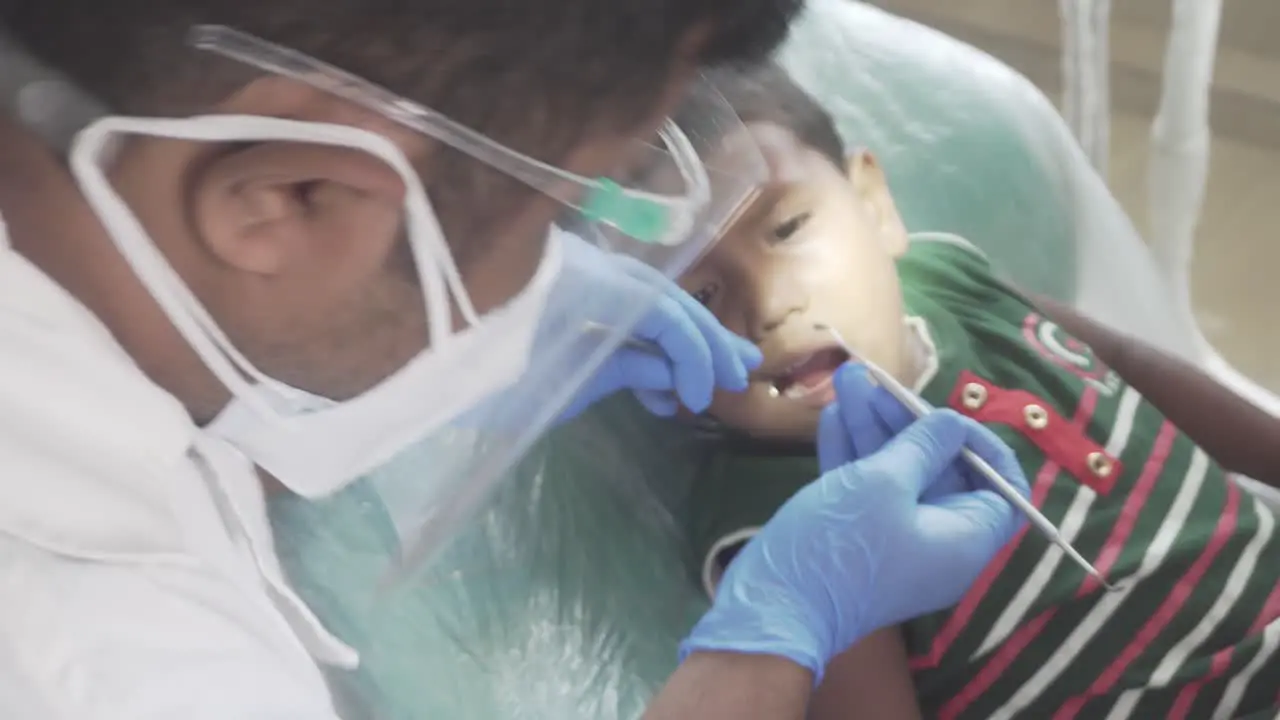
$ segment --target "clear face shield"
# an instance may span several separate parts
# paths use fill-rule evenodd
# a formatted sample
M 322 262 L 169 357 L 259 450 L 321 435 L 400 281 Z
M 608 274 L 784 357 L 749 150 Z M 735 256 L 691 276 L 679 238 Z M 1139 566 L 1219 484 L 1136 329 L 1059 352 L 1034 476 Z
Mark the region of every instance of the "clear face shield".
M 749 202 L 767 169 L 757 150 L 748 147 L 718 167 L 709 167 L 694 149 L 741 131 L 741 122 L 707 76 L 692 87 L 700 117 L 680 127 L 668 119 L 650 141 L 638 141 L 617 177 L 585 178 L 508 149 L 430 109 L 320 61 L 226 27 L 200 25 L 190 35 L 193 46 L 260 72 L 312 86 L 464 153 L 565 204 L 577 230 L 573 235 L 553 227 L 533 277 L 486 313 L 476 313 L 420 178 L 398 146 L 386 137 L 352 126 L 243 115 L 209 115 L 178 119 L 105 117 L 79 133 L 71 150 L 71 167 L 89 202 L 136 273 L 190 345 L 234 397 L 208 428 L 211 433 L 226 439 L 297 494 L 314 499 L 336 493 L 358 477 L 367 477 L 392 516 L 404 553 L 424 558 L 459 529 L 613 352 L 667 289 L 654 277 L 674 277 L 696 260 L 733 216 Z M 411 361 L 359 396 L 338 403 L 286 385 L 260 371 L 235 347 L 156 245 L 106 176 L 118 140 L 126 136 L 146 136 L 210 143 L 298 142 L 358 149 L 374 156 L 397 172 L 407 189 L 402 222 L 423 294 L 429 343 Z M 464 322 L 455 327 L 454 310 Z

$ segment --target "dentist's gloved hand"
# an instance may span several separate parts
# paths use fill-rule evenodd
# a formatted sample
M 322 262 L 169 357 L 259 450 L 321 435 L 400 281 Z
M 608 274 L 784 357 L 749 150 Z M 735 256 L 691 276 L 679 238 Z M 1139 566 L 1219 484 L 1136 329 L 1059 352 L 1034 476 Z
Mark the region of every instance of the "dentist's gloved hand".
M 841 370 L 848 376 L 840 387 L 839 401 L 825 408 L 818 445 L 820 467 L 824 472 L 849 462 L 875 454 L 891 439 L 917 419 L 903 404 L 888 391 L 870 379 L 865 366 L 853 362 Z M 969 490 L 988 489 L 986 480 L 976 474 L 962 461 L 951 464 L 933 483 L 922 497 L 924 501 Z M 1019 474 L 1010 479 L 1023 481 L 1023 475 Z
M 976 579 L 982 569 L 1023 524 L 1020 515 L 999 495 L 985 487 L 956 461 L 966 445 L 1027 491 L 1026 482 L 1012 451 L 983 426 L 943 409 L 911 424 L 870 455 L 859 459 L 854 446 L 866 440 L 849 432 L 864 432 L 874 407 L 865 401 L 874 394 L 864 371 L 846 365 L 836 376 L 837 404 L 823 414 L 818 440 L 824 474 L 789 500 L 733 560 L 722 579 L 713 605 L 681 646 L 681 658 L 699 650 L 781 655 L 811 670 L 819 682 L 828 662 L 871 632 L 954 604 Z M 880 422 L 872 442 L 897 430 Z
M 715 388 L 737 391 L 746 389 L 749 372 L 763 360 L 757 347 L 725 329 L 709 311 L 656 269 L 628 256 L 605 252 L 574 234 L 564 234 L 566 273 L 576 273 L 588 287 L 596 288 L 602 293 L 627 293 L 650 298 L 657 287 L 660 297 L 631 331 L 632 338 L 656 347 L 662 353 L 622 345 L 578 394 L 560 418 L 571 419 L 596 402 L 620 390 L 629 389 L 648 410 L 660 416 L 673 416 L 681 405 L 697 413 L 708 408 Z

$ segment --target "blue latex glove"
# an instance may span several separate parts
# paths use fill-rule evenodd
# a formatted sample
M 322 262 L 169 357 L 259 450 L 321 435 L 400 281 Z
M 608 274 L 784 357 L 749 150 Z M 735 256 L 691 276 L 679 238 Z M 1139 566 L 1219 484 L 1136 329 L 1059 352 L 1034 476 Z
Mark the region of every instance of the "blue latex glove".
M 957 460 L 962 447 L 970 447 L 1027 492 L 1027 483 L 1011 450 L 982 426 L 949 410 L 939 410 L 890 438 L 895 429 L 875 412 L 875 391 L 860 368 L 844 367 L 836 376 L 837 404 L 822 416 L 818 441 L 824 472 L 818 479 L 791 498 L 733 560 L 722 579 L 714 604 L 681 647 L 681 657 L 696 651 L 722 651 L 781 655 L 811 670 L 819 682 L 828 662 L 871 632 L 953 605 L 976 579 L 982 569 L 1022 525 L 1022 517 L 993 490 L 965 488 L 981 483 Z M 889 441 L 858 460 L 859 445 Z
M 660 348 L 661 356 L 645 349 L 621 346 L 585 386 L 562 415 L 562 421 L 573 418 L 595 402 L 626 388 L 652 413 L 663 416 L 673 416 L 682 405 L 697 413 L 706 410 L 717 387 L 736 392 L 747 388 L 748 375 L 763 359 L 757 347 L 725 329 L 713 314 L 656 269 L 629 256 L 607 253 L 575 235 L 565 234 L 565 272 L 577 273 L 588 286 L 623 294 L 632 288 L 631 295 L 651 296 L 650 287 L 659 289 L 658 300 L 632 330 L 631 337 Z
M 838 467 L 852 460 L 867 457 L 877 452 L 891 439 L 915 421 L 915 416 L 888 391 L 874 382 L 862 364 L 851 364 L 840 370 L 851 375 L 843 385 L 843 393 L 837 402 L 825 408 L 818 445 L 820 467 L 824 472 Z M 975 475 L 963 462 L 951 464 L 921 497 L 926 503 L 934 498 L 987 487 L 985 479 Z M 1018 475 L 1015 479 L 1022 480 L 1024 476 Z

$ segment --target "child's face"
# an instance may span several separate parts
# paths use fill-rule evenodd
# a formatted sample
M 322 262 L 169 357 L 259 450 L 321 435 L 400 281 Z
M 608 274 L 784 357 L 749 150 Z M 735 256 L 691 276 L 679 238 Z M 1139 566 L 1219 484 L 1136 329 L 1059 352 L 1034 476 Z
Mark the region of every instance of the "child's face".
M 760 196 L 707 255 L 680 279 L 680 285 L 709 307 L 725 326 L 759 345 L 765 358 L 745 393 L 718 392 L 710 412 L 723 423 L 757 436 L 796 439 L 813 438 L 822 408 L 834 399 L 831 375 L 847 358 L 829 333 L 814 328 L 819 323 L 836 328 L 857 354 L 900 376 L 906 367 L 901 297 L 894 260 L 906 250 L 907 236 L 879 167 L 868 153 L 851 156 L 845 169 L 834 166 L 828 158 L 803 144 L 791 132 L 771 123 L 749 124 L 748 131 L 764 153 L 772 178 Z

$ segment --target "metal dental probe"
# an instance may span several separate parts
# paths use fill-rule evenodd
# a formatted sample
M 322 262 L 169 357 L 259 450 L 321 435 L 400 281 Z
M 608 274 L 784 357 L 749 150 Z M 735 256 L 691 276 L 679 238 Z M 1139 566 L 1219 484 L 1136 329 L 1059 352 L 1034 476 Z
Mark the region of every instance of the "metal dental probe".
M 1025 515 L 1032 524 L 1048 539 L 1057 546 L 1073 561 L 1099 582 L 1106 591 L 1112 592 L 1122 588 L 1112 584 L 1075 549 L 1046 517 L 1004 477 L 985 460 L 969 448 L 963 448 L 962 456 L 967 464 L 989 481 L 996 491 Z M 867 359 L 857 355 L 839 333 L 833 327 L 823 324 L 815 324 L 816 330 L 828 332 L 849 355 L 865 365 L 876 382 L 884 387 L 916 417 L 921 418 L 934 411 L 933 407 L 922 398 L 902 385 L 897 379 Z

